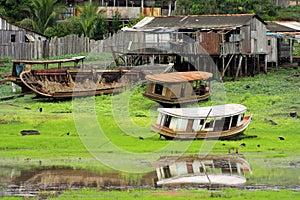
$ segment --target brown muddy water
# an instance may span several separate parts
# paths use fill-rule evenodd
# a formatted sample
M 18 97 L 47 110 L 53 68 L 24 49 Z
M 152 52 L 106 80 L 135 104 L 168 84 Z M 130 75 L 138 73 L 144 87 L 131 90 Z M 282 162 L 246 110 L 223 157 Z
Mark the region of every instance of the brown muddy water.
M 117 173 L 102 173 L 84 170 L 77 170 L 69 168 L 58 168 L 60 167 L 44 168 L 18 169 L 11 167 L 0 167 L 0 197 L 10 196 L 23 197 L 34 197 L 40 199 L 45 199 L 51 197 L 56 197 L 60 195 L 63 190 L 77 190 L 85 188 L 91 188 L 103 190 L 120 190 L 143 189 L 155 189 L 156 187 L 155 183 L 157 179 L 157 176 L 155 171 L 133 178 L 130 176 Z M 290 187 L 282 186 L 275 186 L 255 184 L 247 185 L 238 188 L 242 189 L 253 190 L 272 190 L 287 189 L 296 191 L 300 191 L 300 186 L 294 186 Z M 209 188 L 204 185 L 179 185 L 164 187 L 166 189 L 175 189 L 179 188 L 188 189 L 218 189 L 216 188 Z

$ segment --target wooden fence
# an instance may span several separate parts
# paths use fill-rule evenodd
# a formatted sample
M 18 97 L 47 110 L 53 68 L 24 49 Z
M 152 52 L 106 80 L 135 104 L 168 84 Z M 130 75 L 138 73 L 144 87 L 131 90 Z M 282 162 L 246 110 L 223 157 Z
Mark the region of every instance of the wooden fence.
M 27 42 L 17 43 L 10 43 L 0 44 L 0 57 L 11 57 L 15 59 L 29 59 L 27 60 L 34 59 L 45 58 L 63 55 L 70 54 L 88 53 L 92 51 L 96 51 L 100 52 L 104 49 L 99 46 L 102 42 L 100 41 L 91 40 L 86 37 L 75 35 L 71 35 L 60 38 L 55 37 L 48 40 L 42 41 Z

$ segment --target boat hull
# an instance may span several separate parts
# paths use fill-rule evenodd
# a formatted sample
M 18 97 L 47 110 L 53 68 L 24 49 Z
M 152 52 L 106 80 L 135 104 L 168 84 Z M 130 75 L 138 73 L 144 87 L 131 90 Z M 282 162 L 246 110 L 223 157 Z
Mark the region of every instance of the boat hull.
M 199 95 L 188 98 L 173 98 L 175 99 L 164 98 L 164 97 L 160 95 L 150 94 L 145 92 L 141 94 L 143 95 L 143 97 L 147 98 L 156 102 L 162 105 L 164 105 L 164 107 L 169 106 L 173 106 L 182 104 L 193 103 L 197 103 L 197 102 L 206 100 L 211 96 L 211 92 L 209 92 L 203 95 Z
M 167 139 L 226 139 L 230 138 L 235 137 L 243 133 L 249 125 L 252 118 L 252 115 L 248 116 L 245 116 L 242 125 L 235 127 L 225 131 L 218 131 L 212 132 L 208 131 L 190 132 L 176 132 L 171 129 L 168 128 L 157 124 L 152 125 L 152 131 L 153 131 L 163 136 Z
M 81 97 L 92 96 L 106 94 L 113 94 L 123 92 L 126 88 L 131 82 L 135 82 L 142 77 L 141 73 L 137 71 L 105 70 L 67 70 L 59 69 L 51 70 L 35 70 L 25 71 L 21 73 L 20 78 L 23 84 L 32 91 L 36 93 L 40 97 L 64 98 Z

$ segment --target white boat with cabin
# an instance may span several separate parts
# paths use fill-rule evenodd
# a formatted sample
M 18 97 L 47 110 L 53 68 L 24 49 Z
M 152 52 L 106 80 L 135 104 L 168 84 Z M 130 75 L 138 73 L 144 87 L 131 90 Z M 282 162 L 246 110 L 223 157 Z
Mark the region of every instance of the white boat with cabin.
M 252 115 L 245 116 L 247 108 L 243 105 L 239 104 L 227 104 L 223 105 L 220 105 L 204 107 L 188 108 L 158 108 L 158 116 L 156 124 L 152 124 L 152 130 L 163 136 L 167 139 L 174 139 L 172 138 L 181 139 L 224 139 L 236 136 L 243 133 L 246 129 L 250 123 Z

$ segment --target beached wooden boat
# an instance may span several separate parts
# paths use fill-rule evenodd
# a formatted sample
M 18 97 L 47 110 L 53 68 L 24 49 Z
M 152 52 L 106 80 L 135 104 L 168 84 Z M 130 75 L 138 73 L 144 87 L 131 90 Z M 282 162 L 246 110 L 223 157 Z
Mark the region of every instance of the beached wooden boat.
M 55 65 L 55 69 L 60 69 L 65 68 L 63 69 L 68 69 L 73 68 L 71 69 L 76 69 L 83 66 L 83 62 L 85 58 L 85 56 L 77 56 L 79 57 L 74 57 L 65 59 L 45 60 L 12 60 L 13 65 L 12 66 L 11 75 L 4 80 L 5 81 L 10 81 L 19 86 L 22 88 L 22 92 L 27 92 L 31 90 L 21 81 L 21 80 L 20 76 L 23 71 L 28 71 L 32 69 L 34 69 L 34 65 L 37 68 L 42 68 L 46 70 L 50 68 L 50 65 L 53 69 Z M 62 66 L 62 64 L 64 64 L 67 66 Z M 41 67 L 37 67 L 38 66 L 43 66 Z M 71 65 L 68 63 L 72 63 Z
M 91 96 L 103 94 L 109 94 L 122 92 L 126 86 L 145 78 L 145 75 L 139 70 L 126 70 L 122 69 L 110 70 L 104 70 L 89 68 L 83 65 L 84 56 L 79 56 L 68 59 L 48 60 L 13 60 L 12 74 L 5 81 L 10 81 L 20 86 L 23 92 L 32 91 L 36 93 L 38 97 L 45 97 L 62 98 Z M 61 65 L 67 63 L 63 66 Z
M 42 70 L 37 70 L 23 71 L 20 76 L 21 81 L 32 91 L 41 97 L 63 98 L 93 96 L 95 95 L 108 94 L 119 93 L 125 90 L 126 87 L 130 85 L 131 81 L 136 81 L 142 78 L 143 75 L 138 71 L 126 70 L 90 70 L 68 69 L 44 69 Z
M 241 155 L 209 155 L 201 157 L 199 156 L 188 156 L 180 157 L 170 156 L 161 158 L 157 161 L 152 164 L 156 168 L 157 180 L 156 184 L 160 186 L 190 184 L 194 185 L 196 184 L 200 185 L 219 186 L 243 186 L 246 182 L 245 174 L 247 173 L 251 174 L 252 172 L 249 164 Z
M 163 74 L 156 74 L 148 75 L 145 77 L 148 82 L 147 83 L 146 90 L 143 94 L 143 96 L 159 103 L 165 106 L 170 106 L 188 103 L 196 102 L 207 99 L 211 94 L 211 88 L 210 79 L 213 75 L 211 73 L 198 71 L 191 71 L 189 72 L 175 72 Z
M 245 106 L 238 104 L 226 104 L 224 105 L 220 105 L 207 107 L 185 108 L 158 108 L 158 116 L 156 124 L 152 124 L 152 130 L 163 136 L 167 139 L 174 139 L 172 138 L 181 139 L 224 139 L 234 137 L 244 132 L 248 126 L 253 115 L 245 116 L 246 108 Z

